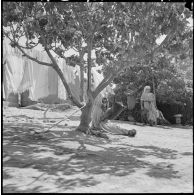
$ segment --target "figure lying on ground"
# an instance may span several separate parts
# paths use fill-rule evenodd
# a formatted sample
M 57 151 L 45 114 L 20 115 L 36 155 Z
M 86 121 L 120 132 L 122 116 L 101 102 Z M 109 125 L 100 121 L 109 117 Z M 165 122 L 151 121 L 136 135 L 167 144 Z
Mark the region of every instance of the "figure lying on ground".
M 134 129 L 130 130 L 124 129 L 118 126 L 114 125 L 112 125 L 109 121 L 109 120 L 113 120 L 120 115 L 120 114 L 126 107 L 120 102 L 115 102 L 117 101 L 112 102 L 112 107 L 107 109 L 106 112 L 103 108 L 107 107 L 104 105 L 105 106 L 101 105 L 106 103 L 106 102 L 104 97 L 100 94 L 99 94 L 94 103 L 94 106 L 92 112 L 92 124 L 91 131 L 97 131 L 99 132 L 104 131 L 108 133 L 118 135 L 135 136 L 136 132 L 136 130 Z M 103 102 L 101 101 L 104 100 Z

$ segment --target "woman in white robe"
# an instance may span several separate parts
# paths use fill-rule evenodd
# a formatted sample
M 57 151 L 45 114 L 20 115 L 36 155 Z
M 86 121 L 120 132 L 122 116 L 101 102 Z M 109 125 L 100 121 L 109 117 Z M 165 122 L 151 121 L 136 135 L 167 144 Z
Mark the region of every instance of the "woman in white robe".
M 151 93 L 151 89 L 150 86 L 145 86 L 144 90 L 141 96 L 141 110 L 146 110 L 147 112 L 147 120 L 151 126 L 152 125 L 154 124 L 157 125 L 157 118 L 159 117 L 159 113 L 157 107 L 156 109 L 156 104 L 155 97 L 153 93 Z

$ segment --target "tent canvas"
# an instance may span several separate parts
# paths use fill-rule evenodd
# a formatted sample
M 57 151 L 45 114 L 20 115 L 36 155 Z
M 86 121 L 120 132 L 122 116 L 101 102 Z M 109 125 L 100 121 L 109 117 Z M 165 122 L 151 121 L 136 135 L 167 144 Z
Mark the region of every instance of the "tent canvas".
M 27 58 L 22 56 L 21 52 L 17 49 L 10 46 L 8 41 L 4 39 L 3 50 L 3 95 L 6 100 L 13 103 L 17 106 L 18 102 L 18 98 L 15 97 L 19 94 L 18 93 L 22 94 L 28 90 L 29 92 L 29 99 L 37 101 L 40 99 L 47 99 L 47 103 L 55 103 L 56 101 L 60 101 L 58 97 L 58 91 L 59 79 L 57 73 L 50 67 L 40 65 L 35 62 L 30 60 Z M 50 62 L 50 60 L 46 53 L 35 50 L 27 51 L 27 53 L 33 57 L 46 62 Z M 8 98 L 12 95 L 12 99 Z M 48 97 L 50 98 L 48 102 Z M 66 97 L 66 95 L 63 96 Z
M 31 104 L 33 101 L 37 101 L 41 100 L 46 103 L 60 103 L 67 99 L 67 93 L 63 85 L 61 80 L 56 72 L 53 68 L 46 66 L 41 65 L 23 56 L 21 52 L 17 48 L 13 48 L 9 45 L 9 41 L 5 39 L 3 43 L 3 96 L 7 101 L 14 102 L 14 105 L 18 103 L 18 94 L 23 94 L 22 100 L 25 101 L 25 105 Z M 80 67 L 77 65 L 74 67 L 66 65 L 66 61 L 62 58 L 56 59 L 58 64 L 60 68 L 63 73 L 72 93 L 77 100 L 80 101 Z M 25 51 L 31 56 L 38 59 L 38 60 L 50 63 L 50 59 L 46 53 L 47 52 L 40 51 L 34 49 Z M 97 72 L 96 67 L 93 67 L 92 70 L 93 83 L 94 89 L 100 83 L 104 76 Z M 101 93 L 108 93 L 112 91 L 111 87 L 107 86 Z M 85 82 L 84 91 L 84 97 L 85 101 L 87 100 L 86 89 L 86 84 Z M 84 75 L 86 78 L 86 73 Z

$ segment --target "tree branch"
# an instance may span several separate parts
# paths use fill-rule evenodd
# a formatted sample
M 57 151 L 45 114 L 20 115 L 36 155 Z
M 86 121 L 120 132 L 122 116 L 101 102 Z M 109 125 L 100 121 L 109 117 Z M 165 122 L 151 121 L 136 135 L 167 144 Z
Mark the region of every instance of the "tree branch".
M 115 78 L 116 74 L 113 74 L 108 80 L 103 83 L 102 84 L 99 88 L 97 88 L 93 94 L 94 99 L 96 97 L 97 97 L 98 94 L 106 87 L 111 83 L 114 78 Z
M 15 42 L 16 42 L 15 38 L 15 34 L 12 22 L 10 26 L 11 31 L 10 31 L 12 35 Z
M 102 81 L 97 87 L 93 93 L 93 96 L 94 98 L 97 97 L 98 94 L 107 86 L 108 86 L 117 74 L 117 72 L 112 72 L 111 74 L 110 72 L 109 78 L 104 78 Z
M 67 81 L 66 81 L 63 73 L 59 67 L 55 59 L 47 47 L 45 47 L 45 51 L 46 51 L 49 57 L 53 63 L 53 67 L 55 71 L 56 71 L 62 82 L 67 92 L 68 96 L 77 107 L 81 108 L 83 105 L 74 97 L 68 84 Z
M 20 44 L 20 48 L 27 49 L 32 49 L 38 45 L 40 43 L 37 43 L 33 46 L 29 47 L 21 46 Z
M 56 54 L 58 54 L 56 55 L 66 60 L 66 57 L 65 56 L 59 55 L 60 54 L 56 52 L 55 47 L 53 48 L 52 46 L 51 50 Z
M 92 40 L 91 39 L 87 41 L 89 42 L 87 44 L 88 50 L 88 60 L 87 58 L 88 66 L 88 86 L 87 90 L 90 91 L 91 91 L 91 56 L 92 44 Z
M 37 58 L 32 57 L 25 52 L 22 48 L 22 46 L 21 46 L 10 38 L 5 32 L 5 35 L 11 42 L 12 43 L 21 51 L 24 56 L 33 61 L 41 65 L 50 66 L 52 67 L 54 65 L 51 63 L 43 62 L 36 59 Z
M 53 64 L 51 63 L 44 62 L 40 61 L 35 58 L 30 56 L 25 52 L 24 51 L 24 50 L 20 48 L 20 46 L 16 43 L 15 42 L 15 46 L 22 52 L 24 56 L 33 61 L 41 65 L 43 65 L 53 67 Z
M 75 16 L 77 17 L 79 25 L 80 28 L 81 26 L 82 32 L 83 30 L 82 35 L 84 34 L 88 34 L 87 33 L 81 21 L 79 15 L 78 17 L 77 11 L 74 10 Z M 74 8 L 74 5 L 73 6 Z
M 47 47 L 45 47 L 45 50 L 48 55 L 54 66 L 58 66 L 58 65 L 55 59 Z
M 77 52 L 79 51 L 74 47 L 72 47 L 73 50 Z
M 85 53 L 85 49 L 81 50 L 83 49 L 79 50 L 80 65 L 80 81 L 81 79 L 80 84 L 80 90 L 81 88 L 80 93 L 80 100 L 83 101 L 84 91 L 84 61 L 83 57 Z
M 109 76 L 104 78 L 99 84 L 94 91 L 95 94 L 97 90 L 98 92 L 99 90 L 103 84 L 104 83 L 112 76 L 112 73 L 110 73 Z M 108 79 L 108 77 L 109 77 L 109 78 Z

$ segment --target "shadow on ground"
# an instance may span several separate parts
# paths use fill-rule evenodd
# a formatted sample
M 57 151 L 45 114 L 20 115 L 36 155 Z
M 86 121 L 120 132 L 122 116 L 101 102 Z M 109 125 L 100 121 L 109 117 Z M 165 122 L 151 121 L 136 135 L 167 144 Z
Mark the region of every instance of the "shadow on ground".
M 39 129 L 44 128 L 38 124 L 24 123 L 4 123 L 3 127 L 3 179 L 4 181 L 13 177 L 5 168 L 17 168 L 21 169 L 30 168 L 45 174 L 44 178 L 49 179 L 52 175 L 56 178 L 54 182 L 58 189 L 65 190 L 76 188 L 79 186 L 83 186 L 87 187 L 96 185 L 101 182 L 94 178 L 95 175 L 103 174 L 107 174 L 120 177 L 132 174 L 141 168 L 145 168 L 148 170 L 146 174 L 151 177 L 160 178 L 166 178 L 170 179 L 179 177 L 172 164 L 152 164 L 144 160 L 145 157 L 152 155 L 163 160 L 164 159 L 175 159 L 177 155 L 176 151 L 164 148 L 160 148 L 153 146 L 133 146 L 128 144 L 126 148 L 117 146 L 119 147 L 104 146 L 110 142 L 101 138 L 90 136 L 87 137 L 80 132 L 75 131 L 75 126 L 62 127 L 62 131 L 55 131 L 44 134 L 33 134 L 29 129 Z M 30 186 L 23 190 L 19 189 L 17 184 L 8 184 L 3 186 L 3 193 L 14 192 L 26 192 L 30 193 L 43 191 L 47 193 L 48 189 L 44 186 L 38 186 L 34 187 Z M 93 147 L 99 148 L 99 150 L 95 151 L 87 149 L 79 151 L 82 142 Z M 72 141 L 76 147 L 69 147 L 65 144 Z M 43 179 L 39 178 L 35 178 L 35 182 Z M 85 175 L 82 179 L 81 175 Z

